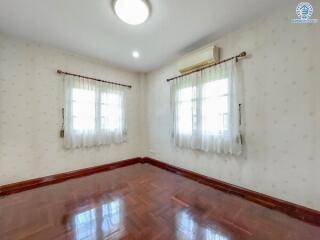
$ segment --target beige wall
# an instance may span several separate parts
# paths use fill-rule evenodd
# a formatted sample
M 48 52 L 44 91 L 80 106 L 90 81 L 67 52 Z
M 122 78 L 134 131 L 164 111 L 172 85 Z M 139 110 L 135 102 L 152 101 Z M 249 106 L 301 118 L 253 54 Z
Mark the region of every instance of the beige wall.
M 169 85 L 165 79 L 177 74 L 176 64 L 171 64 L 148 75 L 146 83 L 147 123 L 147 155 L 168 163 L 188 169 L 237 185 L 320 210 L 320 188 L 316 186 L 320 181 L 320 63 L 319 59 L 320 47 L 320 24 L 308 25 L 291 24 L 290 20 L 296 17 L 295 12 L 296 2 L 285 9 L 281 9 L 247 27 L 226 36 L 214 43 L 223 49 L 222 58 L 232 56 L 244 50 L 248 52 L 249 57 L 240 62 L 244 76 L 243 80 L 245 104 L 244 108 L 246 155 L 240 158 L 223 157 L 195 151 L 178 149 L 171 144 L 169 133 L 170 120 L 169 109 Z M 319 18 L 320 4 L 314 2 L 315 18 Z
M 140 140 L 140 79 L 139 75 L 108 66 L 98 61 L 83 57 L 76 56 L 72 54 L 49 47 L 20 40 L 2 35 L 0 35 L 0 185 L 37 177 L 74 170 L 140 156 L 141 149 Z M 59 69 L 132 85 L 133 89 L 129 91 L 128 136 L 128 142 L 124 144 L 85 149 L 65 150 L 62 145 L 63 141 L 59 136 L 59 129 L 61 125 L 61 113 L 63 88 L 61 76 L 55 73 Z

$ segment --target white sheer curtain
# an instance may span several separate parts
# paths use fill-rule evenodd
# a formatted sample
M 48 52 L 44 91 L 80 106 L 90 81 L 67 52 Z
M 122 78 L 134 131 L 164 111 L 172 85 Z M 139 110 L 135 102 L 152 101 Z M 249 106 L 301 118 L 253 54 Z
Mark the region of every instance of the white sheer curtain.
M 83 78 L 64 75 L 65 103 L 64 110 L 65 108 L 65 147 L 69 148 L 86 147 L 103 145 L 107 145 L 113 143 L 120 143 L 126 141 L 127 126 L 126 119 L 126 88 L 121 86 L 91 80 Z
M 240 88 L 237 71 L 237 64 L 235 60 L 214 66 L 192 74 L 181 77 L 171 81 L 171 100 L 172 122 L 172 136 L 175 145 L 181 147 L 195 149 L 222 154 L 230 154 L 237 155 L 241 154 L 240 116 L 239 107 L 241 103 Z

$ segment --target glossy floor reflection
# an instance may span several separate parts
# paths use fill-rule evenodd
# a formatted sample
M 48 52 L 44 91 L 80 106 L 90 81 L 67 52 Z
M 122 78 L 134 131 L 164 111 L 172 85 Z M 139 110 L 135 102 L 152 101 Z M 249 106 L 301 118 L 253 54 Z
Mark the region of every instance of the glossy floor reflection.
M 320 228 L 303 222 L 232 195 L 227 194 L 185 178 L 147 164 L 137 164 L 131 166 L 68 181 L 61 183 L 11 195 L 0 199 L 0 240 L 41 239 L 72 240 L 129 239 L 165 239 L 178 239 L 189 240 L 202 239 L 206 240 L 267 239 L 284 239 L 297 240 L 320 239 Z
M 193 240 L 197 239 L 214 240 L 229 240 L 229 237 L 228 237 L 222 232 L 217 229 L 213 226 L 209 226 L 207 225 L 201 226 L 188 211 L 189 210 L 183 210 L 177 214 L 176 221 L 176 234 L 177 232 L 176 238 L 179 239 Z
M 73 221 L 74 226 L 73 227 L 75 236 L 74 238 L 75 240 L 90 239 L 102 239 L 110 236 L 115 233 L 119 233 L 123 227 L 123 219 L 122 215 L 123 211 L 123 207 L 122 200 L 117 198 L 104 203 L 103 202 L 101 207 L 88 209 L 75 214 Z

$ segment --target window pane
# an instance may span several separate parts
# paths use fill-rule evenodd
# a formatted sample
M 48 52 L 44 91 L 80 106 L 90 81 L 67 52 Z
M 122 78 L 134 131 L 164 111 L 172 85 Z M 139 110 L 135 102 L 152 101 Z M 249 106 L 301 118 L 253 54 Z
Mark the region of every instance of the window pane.
M 226 95 L 228 94 L 228 79 L 220 79 L 222 80 L 217 80 L 204 84 L 203 89 L 203 97 L 205 98 L 217 96 Z
M 76 130 L 94 130 L 95 126 L 95 96 L 94 91 L 81 89 L 73 89 L 72 92 L 72 109 L 73 125 L 73 129 Z
M 121 94 L 113 93 L 105 93 L 101 95 L 101 128 L 105 130 L 120 130 L 122 127 L 122 116 L 123 112 L 122 96 Z
M 213 81 L 208 83 L 203 86 L 203 91 L 202 112 L 202 130 L 203 134 L 216 135 L 222 134 L 228 130 L 228 87 L 228 79 L 224 79 L 220 80 Z
M 184 88 L 178 91 L 178 101 L 191 101 L 192 99 L 192 95 L 193 97 L 192 93 L 194 89 L 192 88 L 194 87 L 186 87 L 188 88 Z
M 194 89 L 193 87 L 189 87 L 179 90 L 177 93 L 177 123 L 178 131 L 179 133 L 188 135 L 192 134 L 193 104 L 193 93 Z

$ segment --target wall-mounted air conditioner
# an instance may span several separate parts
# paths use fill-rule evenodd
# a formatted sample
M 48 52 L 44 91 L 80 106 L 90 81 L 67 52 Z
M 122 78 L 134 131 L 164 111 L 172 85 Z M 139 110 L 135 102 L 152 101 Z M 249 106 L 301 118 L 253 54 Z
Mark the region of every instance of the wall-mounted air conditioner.
M 182 73 L 186 73 L 206 66 L 207 65 L 219 62 L 220 58 L 220 49 L 212 44 L 206 46 L 196 50 L 182 57 L 178 62 L 178 68 L 181 74 Z

